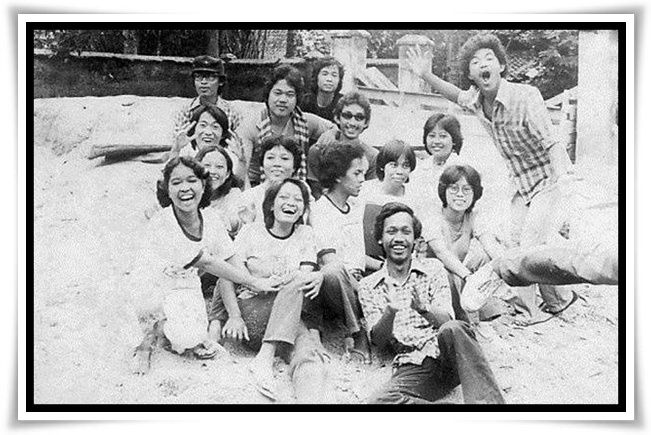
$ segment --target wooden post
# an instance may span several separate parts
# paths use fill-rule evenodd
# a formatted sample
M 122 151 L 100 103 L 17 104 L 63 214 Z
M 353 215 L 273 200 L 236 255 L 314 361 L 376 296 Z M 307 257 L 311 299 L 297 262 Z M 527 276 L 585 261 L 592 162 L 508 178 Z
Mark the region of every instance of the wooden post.
M 403 92 L 431 92 L 431 86 L 421 78 L 411 71 L 407 65 L 407 49 L 420 46 L 424 55 L 430 62 L 430 71 L 433 57 L 433 48 L 434 44 L 427 36 L 410 34 L 400 38 L 396 43 L 399 48 L 399 89 Z
M 576 163 L 605 164 L 612 165 L 617 163 L 617 130 L 616 126 L 618 73 L 617 32 L 613 30 L 580 30 L 579 35 L 579 47 L 577 121 Z
M 337 30 L 331 32 L 332 42 L 332 55 L 343 64 L 345 73 L 342 85 L 342 92 L 348 92 L 356 89 L 355 82 L 355 77 L 366 69 L 366 61 L 368 42 L 370 38 L 370 33 L 364 30 Z

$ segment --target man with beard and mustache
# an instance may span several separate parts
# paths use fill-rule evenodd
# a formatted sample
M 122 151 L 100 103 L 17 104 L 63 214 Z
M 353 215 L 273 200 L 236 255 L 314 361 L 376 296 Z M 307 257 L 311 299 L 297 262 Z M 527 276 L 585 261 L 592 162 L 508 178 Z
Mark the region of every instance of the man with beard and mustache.
M 539 90 L 533 86 L 511 82 L 504 79 L 507 71 L 507 58 L 505 49 L 498 37 L 489 33 L 481 33 L 470 38 L 460 49 L 461 70 L 472 86 L 465 91 L 433 74 L 429 63 L 422 54 L 419 47 L 408 50 L 408 63 L 411 69 L 445 97 L 474 113 L 489 133 L 507 165 L 514 187 L 514 194 L 511 200 L 512 230 L 512 245 L 530 247 L 547 243 L 557 237 L 560 228 L 550 224 L 549 213 L 561 207 L 560 200 L 574 181 L 573 168 L 564 144 L 555 137 L 548 112 Z M 577 300 L 577 294 L 569 289 L 540 284 L 539 289 L 543 301 L 542 310 L 554 316 L 565 310 Z M 519 298 L 514 301 L 515 305 L 531 317 L 534 324 L 544 317 L 536 302 L 535 287 L 518 288 Z
M 380 270 L 361 280 L 359 293 L 360 300 L 373 343 L 381 347 L 389 346 L 397 353 L 393 363 L 395 368 L 389 382 L 368 400 L 374 404 L 429 404 L 442 398 L 461 383 L 465 404 L 499 404 L 505 403 L 493 374 L 470 325 L 466 321 L 452 320 L 452 307 L 450 290 L 445 270 L 440 262 L 434 259 L 412 259 L 414 240 L 420 237 L 422 226 L 410 207 L 400 203 L 389 203 L 384 205 L 375 222 L 375 234 L 386 255 L 386 263 Z

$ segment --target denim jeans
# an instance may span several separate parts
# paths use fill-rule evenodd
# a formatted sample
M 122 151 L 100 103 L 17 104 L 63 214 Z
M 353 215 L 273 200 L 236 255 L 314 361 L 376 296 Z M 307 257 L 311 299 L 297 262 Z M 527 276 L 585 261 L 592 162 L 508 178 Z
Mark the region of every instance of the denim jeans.
M 430 357 L 425 358 L 421 365 L 409 364 L 400 365 L 395 370 L 389 382 L 369 399 L 370 404 L 429 404 L 447 395 L 452 389 L 461 384 L 464 400 L 468 404 L 501 404 L 505 403 L 492 371 L 470 325 L 465 321 L 451 320 L 442 325 L 438 330 L 439 357 L 435 359 Z

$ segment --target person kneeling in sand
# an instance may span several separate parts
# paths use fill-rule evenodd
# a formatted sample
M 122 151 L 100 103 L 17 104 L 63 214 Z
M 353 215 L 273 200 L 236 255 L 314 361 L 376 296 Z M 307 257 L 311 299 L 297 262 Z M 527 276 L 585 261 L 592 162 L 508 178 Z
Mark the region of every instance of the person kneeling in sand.
M 157 182 L 157 197 L 164 210 L 154 216 L 148 225 L 148 231 L 139 254 L 139 267 L 131 274 L 132 286 L 142 290 L 135 293 L 144 299 L 138 306 L 141 316 L 150 319 L 143 342 L 135 349 L 135 372 L 143 374 L 148 372 L 154 344 L 161 338 L 168 340 L 170 348 L 177 353 L 189 353 L 200 359 L 211 358 L 219 351 L 220 346 L 208 338 L 207 332 L 208 322 L 200 284 L 199 271 L 248 285 L 258 291 L 273 291 L 274 287 L 269 279 L 256 278 L 235 266 L 232 243 L 219 216 L 209 209 L 201 211 L 210 204 L 212 192 L 211 179 L 207 170 L 193 158 L 177 157 L 167 163 L 163 172 L 163 178 Z
M 250 347 L 259 351 L 249 368 L 259 392 L 274 401 L 279 399 L 273 373 L 274 357 L 278 351 L 290 351 L 290 372 L 298 401 L 304 403 L 323 402 L 325 373 L 323 363 L 327 357 L 318 338 L 309 334 L 301 318 L 304 297 L 314 298 L 318 295 L 323 278 L 322 272 L 316 272 L 317 253 L 312 228 L 301 223 L 308 210 L 309 196 L 307 185 L 300 180 L 289 178 L 272 184 L 266 192 L 262 206 L 264 218 L 244 226 L 235 239 L 235 252 L 240 266 L 260 279 L 274 279 L 281 283 L 275 292 L 260 292 L 245 284 L 236 288 L 230 281 L 221 280 L 217 287 L 220 291 L 215 291 L 210 312 L 210 336 L 216 339 L 229 338 L 239 341 L 245 340 Z

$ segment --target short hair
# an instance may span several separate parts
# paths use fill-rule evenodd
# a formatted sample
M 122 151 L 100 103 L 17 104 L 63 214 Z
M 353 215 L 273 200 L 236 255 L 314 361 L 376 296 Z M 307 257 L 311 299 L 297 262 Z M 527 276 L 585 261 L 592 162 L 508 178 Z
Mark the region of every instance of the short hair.
M 349 106 L 355 104 L 363 108 L 367 123 L 367 126 L 370 122 L 371 116 L 371 104 L 366 96 L 356 91 L 352 91 L 343 95 L 339 100 L 335 106 L 333 113 L 334 119 L 340 116 L 342 112 L 344 107 Z
M 393 162 L 397 162 L 401 156 L 405 156 L 412 172 L 416 166 L 416 157 L 415 153 L 409 144 L 401 140 L 393 139 L 384 145 L 380 150 L 376 158 L 376 175 L 381 182 L 384 178 L 384 168 L 387 163 Z
M 201 199 L 199 203 L 199 208 L 204 208 L 210 205 L 212 194 L 212 184 L 210 176 L 207 170 L 195 159 L 191 157 L 179 156 L 168 161 L 163 170 L 163 178 L 157 181 L 156 189 L 156 193 L 159 204 L 164 208 L 172 204 L 172 200 L 169 196 L 169 182 L 173 171 L 178 165 L 183 165 L 191 169 L 197 177 L 204 182 L 204 191 Z
M 301 164 L 303 153 L 299 144 L 293 137 L 276 136 L 278 137 L 270 137 L 263 140 L 260 147 L 260 156 L 259 167 L 263 166 L 265 154 L 272 149 L 278 146 L 283 147 L 292 154 L 293 158 L 294 173 L 298 170 Z
M 309 212 L 310 193 L 306 184 L 300 180 L 293 178 L 289 178 L 272 184 L 266 191 L 262 205 L 263 217 L 265 226 L 268 230 L 272 227 L 275 219 L 274 212 L 274 202 L 282 186 L 288 183 L 293 184 L 299 187 L 303 201 L 304 207 L 304 214 Z M 295 225 L 304 223 L 302 215 L 294 224 Z
M 411 216 L 414 233 L 414 239 L 420 238 L 422 231 L 422 224 L 409 206 L 399 202 L 388 202 L 381 209 L 375 220 L 374 234 L 377 241 L 381 241 L 384 229 L 384 224 L 387 218 L 395 214 L 402 212 L 408 213 Z
M 456 183 L 464 177 L 473 190 L 473 200 L 467 212 L 471 212 L 475 204 L 481 197 L 483 193 L 483 188 L 481 184 L 481 175 L 472 166 L 466 165 L 452 165 L 444 170 L 440 177 L 438 187 L 438 194 L 444 208 L 448 206 L 446 196 L 446 191 L 449 186 Z
M 219 144 L 224 147 L 227 147 L 226 140 L 231 138 L 231 134 L 229 130 L 229 122 L 228 117 L 223 110 L 215 105 L 202 100 L 200 105 L 190 109 L 190 122 L 195 122 L 195 125 L 187 132 L 190 136 L 194 135 L 196 128 L 196 124 L 203 113 L 207 112 L 215 119 L 222 129 L 222 135 Z M 196 141 L 192 139 L 192 147 L 196 149 Z
M 297 106 L 299 106 L 300 101 L 300 97 L 304 92 L 304 80 L 300 71 L 296 68 L 290 65 L 278 65 L 273 71 L 271 75 L 266 82 L 263 94 L 265 105 L 268 105 L 268 101 L 270 93 L 275 84 L 284 79 L 290 86 L 294 88 L 297 98 Z
M 345 143 L 337 141 L 332 144 L 327 146 L 324 150 L 318 152 L 319 157 L 318 168 L 319 181 L 324 189 L 331 189 L 337 183 L 337 179 L 344 177 L 349 169 L 353 160 L 360 158 L 364 158 L 365 154 L 363 148 L 356 144 Z
M 508 61 L 506 51 L 500 39 L 494 34 L 486 32 L 482 32 L 473 36 L 466 41 L 460 49 L 459 53 L 461 72 L 462 70 L 462 84 L 468 84 L 469 66 L 471 60 L 477 51 L 484 48 L 492 50 L 500 63 L 504 68 L 501 74 L 502 78 L 506 76 L 508 69 Z
M 312 78 L 312 83 L 311 90 L 315 96 L 318 94 L 318 75 L 322 69 L 331 66 L 337 66 L 338 71 L 339 75 L 339 82 L 334 92 L 335 95 L 339 93 L 342 87 L 344 74 L 344 67 L 342 63 L 337 60 L 333 57 L 328 56 L 320 59 L 316 61 L 313 69 Z
M 218 199 L 229 193 L 232 188 L 243 188 L 243 183 L 233 172 L 233 162 L 228 153 L 222 146 L 216 145 L 210 145 L 198 151 L 195 157 L 197 161 L 202 162 L 206 155 L 213 152 L 218 152 L 225 158 L 227 169 L 230 174 L 228 178 L 218 187 L 213 190 L 212 200 Z
M 431 155 L 431 153 L 426 144 L 427 142 L 427 137 L 432 130 L 438 125 L 450 135 L 453 142 L 452 151 L 459 155 L 463 142 L 459 120 L 453 115 L 441 113 L 435 113 L 426 120 L 423 129 L 423 142 L 426 152 Z

